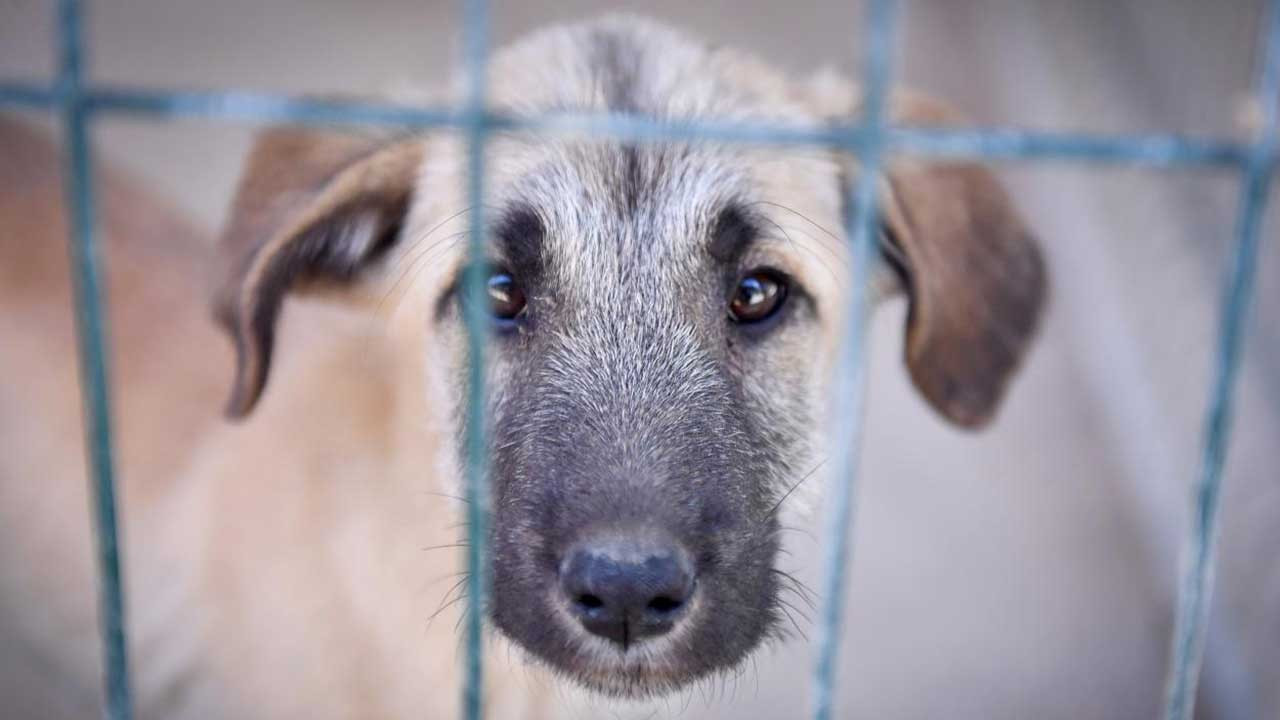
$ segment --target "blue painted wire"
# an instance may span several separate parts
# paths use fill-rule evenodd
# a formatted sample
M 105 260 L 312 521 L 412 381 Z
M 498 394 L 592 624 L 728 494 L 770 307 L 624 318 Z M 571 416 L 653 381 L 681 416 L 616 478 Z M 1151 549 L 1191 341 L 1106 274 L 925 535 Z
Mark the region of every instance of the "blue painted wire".
M 466 486 L 468 539 L 466 546 L 467 585 L 468 590 L 465 626 L 465 672 L 463 692 L 463 717 L 467 720 L 480 720 L 483 716 L 483 638 L 484 610 L 487 606 L 489 565 L 486 561 L 489 517 L 488 455 L 485 380 L 485 357 L 490 325 L 488 312 L 484 202 L 485 147 L 488 130 L 485 113 L 487 88 L 488 8 L 486 0 L 464 0 L 464 42 L 469 94 L 464 122 L 468 146 L 468 188 L 471 210 L 469 233 L 469 262 L 463 277 L 464 312 L 468 341 L 468 408 L 466 426 Z
M 962 159 L 1063 160 L 1131 165 L 1136 164 L 1160 167 L 1187 166 L 1239 166 L 1249 151 L 1244 145 L 1230 141 L 1161 134 L 1103 136 L 1086 133 L 1056 133 L 1034 132 L 1007 128 L 957 129 L 898 127 L 889 129 L 889 145 L 896 152 L 924 156 Z
M 107 328 L 102 303 L 103 292 L 94 218 L 95 203 L 88 133 L 89 114 L 82 97 L 83 63 L 83 38 L 82 9 L 78 0 L 61 0 L 58 7 L 61 47 L 61 62 L 58 95 L 67 146 L 64 177 L 70 220 L 70 254 L 74 285 L 85 438 L 90 473 L 99 573 L 99 607 L 103 652 L 106 717 L 112 720 L 126 720 L 132 716 L 125 629 L 124 609 L 111 423 Z
M 59 99 L 56 88 L 38 84 L 13 82 L 0 82 L 0 108 L 7 106 L 22 109 L 50 110 L 58 108 Z
M 1262 33 L 1263 60 L 1254 95 L 1262 114 L 1261 132 L 1244 165 L 1238 218 L 1236 224 L 1236 246 L 1224 285 L 1216 359 L 1210 397 L 1204 423 L 1203 459 L 1194 489 L 1192 513 L 1182 564 L 1183 568 L 1166 687 L 1165 720 L 1192 720 L 1208 622 L 1215 563 L 1222 474 L 1230 437 L 1234 388 L 1250 311 L 1265 204 L 1276 165 L 1279 127 L 1277 105 L 1280 100 L 1280 0 L 1272 0 L 1269 9 L 1269 24 Z
M 1119 135 L 1037 132 L 1011 128 L 951 128 L 892 126 L 887 129 L 886 145 L 895 153 L 969 159 L 1064 160 L 1163 167 L 1192 166 L 1238 166 L 1245 162 L 1251 147 L 1228 140 L 1165 134 Z M 470 121 L 468 111 L 451 108 L 421 108 L 346 101 L 331 101 L 238 91 L 158 91 L 108 87 L 85 89 L 86 104 L 94 111 L 168 118 L 190 118 L 261 123 L 280 122 L 316 125 L 377 125 L 420 129 L 465 128 Z M 857 150 L 864 144 L 865 130 L 862 126 L 804 127 L 732 123 L 709 120 L 672 121 L 633 115 L 554 112 L 532 117 L 486 112 L 485 124 L 491 132 L 520 132 L 613 137 L 642 142 L 701 140 L 779 145 L 818 145 Z M 38 109 L 56 107 L 57 94 L 48 87 L 26 83 L 0 83 L 0 105 Z
M 862 108 L 862 122 L 867 134 L 859 157 L 860 169 L 844 223 L 852 243 L 852 270 L 851 295 L 842 344 L 836 391 L 840 410 L 831 424 L 832 470 L 823 567 L 822 603 L 817 636 L 818 646 L 814 670 L 812 715 L 815 720 L 829 720 L 834 710 L 836 670 L 843 615 L 843 603 L 850 562 L 850 541 L 856 512 L 856 491 L 866 390 L 866 328 L 869 311 L 868 285 L 878 234 L 877 192 L 883 159 L 891 59 L 897 3 L 893 0 L 871 0 L 868 10 Z

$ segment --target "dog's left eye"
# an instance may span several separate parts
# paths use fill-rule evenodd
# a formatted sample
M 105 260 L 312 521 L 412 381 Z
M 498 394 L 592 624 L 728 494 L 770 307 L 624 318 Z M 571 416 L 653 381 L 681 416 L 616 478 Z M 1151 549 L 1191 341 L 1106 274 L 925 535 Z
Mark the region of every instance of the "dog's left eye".
M 729 306 L 730 317 L 740 324 L 758 323 L 772 317 L 784 303 L 787 295 L 787 285 L 784 278 L 777 272 L 766 269 L 760 269 L 751 272 L 739 280 Z

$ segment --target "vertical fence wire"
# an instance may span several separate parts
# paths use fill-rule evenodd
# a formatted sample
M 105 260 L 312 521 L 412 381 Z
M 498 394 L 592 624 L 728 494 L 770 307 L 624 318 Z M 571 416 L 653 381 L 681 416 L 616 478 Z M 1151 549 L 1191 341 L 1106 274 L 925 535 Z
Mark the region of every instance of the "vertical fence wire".
M 823 601 L 813 682 L 812 716 L 817 720 L 829 720 L 834 712 L 835 679 L 842 623 L 844 594 L 850 563 L 850 542 L 856 510 L 856 493 L 866 389 L 866 328 L 868 317 L 868 286 L 875 245 L 879 237 L 877 198 L 887 125 L 886 111 L 897 4 L 895 0 L 870 0 L 865 42 L 861 145 L 849 144 L 859 149 L 859 173 L 846 206 L 845 226 L 851 242 L 852 273 L 848 314 L 841 346 L 836 395 L 841 401 L 831 428 L 832 457 L 831 499 L 825 543 Z
M 483 615 L 488 593 L 488 567 L 486 555 L 489 501 L 487 427 L 485 391 L 487 341 L 489 336 L 484 201 L 485 149 L 488 130 L 486 112 L 488 37 L 488 8 L 486 0 L 464 0 L 464 43 L 468 90 L 465 130 L 468 160 L 468 194 L 471 207 L 467 265 L 464 274 L 464 316 L 467 329 L 469 361 L 467 390 L 466 459 L 467 540 L 466 544 L 467 600 L 465 628 L 466 647 L 462 715 L 467 720 L 480 720 L 483 716 Z
M 112 720 L 126 720 L 132 716 L 129 682 L 111 420 L 107 324 L 103 307 L 103 284 L 95 226 L 95 204 L 89 136 L 89 112 L 84 93 L 84 38 L 83 9 L 79 0 L 59 0 L 58 13 L 61 55 L 57 94 L 66 144 L 64 175 L 66 201 L 69 214 L 69 245 L 73 283 L 86 451 L 91 487 L 91 503 L 97 539 L 97 562 L 99 569 L 99 609 L 103 651 L 106 717 Z
M 1224 283 L 1216 357 L 1210 397 L 1204 421 L 1203 456 L 1192 499 L 1192 511 L 1183 556 L 1176 617 L 1166 683 L 1165 720 L 1192 720 L 1208 622 L 1218 531 L 1218 513 L 1224 462 L 1229 446 L 1233 408 L 1233 392 L 1250 310 L 1264 210 L 1275 167 L 1280 127 L 1277 104 L 1280 100 L 1280 0 L 1273 0 L 1265 10 L 1267 14 L 1260 39 L 1262 58 L 1254 94 L 1261 120 L 1258 138 L 1243 165 L 1238 215 L 1235 230 L 1235 247 Z

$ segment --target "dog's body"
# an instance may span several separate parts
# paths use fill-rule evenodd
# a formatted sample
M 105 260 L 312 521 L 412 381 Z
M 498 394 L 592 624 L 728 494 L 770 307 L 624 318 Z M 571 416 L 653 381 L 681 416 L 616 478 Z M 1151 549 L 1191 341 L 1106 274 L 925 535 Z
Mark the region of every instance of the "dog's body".
M 428 622 L 455 579 L 457 550 L 431 547 L 453 542 L 455 514 L 436 488 L 422 485 L 413 460 L 431 455 L 421 439 L 400 438 L 388 375 L 396 365 L 364 322 L 322 306 L 300 304 L 288 335 L 309 357 L 251 421 L 240 427 L 225 424 L 220 411 L 232 365 L 225 341 L 207 317 L 207 265 L 197 233 L 121 177 L 108 176 L 103 201 L 104 253 L 109 257 L 117 431 L 134 676 L 145 717 L 449 717 L 459 699 L 454 607 Z M 2 367 L 9 378 L 0 417 L 5 458 L 0 551 L 3 555 L 2 692 L 6 717 L 83 717 L 97 712 L 99 677 L 95 576 L 83 455 L 60 180 L 54 147 L 44 135 L 5 120 L 0 137 L 6 175 L 0 267 L 5 269 L 3 335 L 23 342 L 6 343 Z M 258 464 L 271 457 L 269 473 Z
M 223 247 L 216 306 L 238 347 L 232 414 L 248 415 L 272 375 L 270 390 L 242 426 L 221 426 L 214 399 L 232 370 L 221 340 L 203 320 L 205 264 L 181 223 L 139 223 L 148 202 L 132 190 L 108 191 L 103 202 L 109 258 L 132 646 L 140 704 L 153 717 L 451 717 L 457 706 L 457 537 L 458 440 L 463 424 L 465 347 L 455 289 L 465 260 L 454 234 L 467 226 L 462 149 L 456 138 L 345 138 L 324 133 L 271 130 L 252 157 Z M 497 343 L 490 369 L 495 440 L 494 623 L 524 653 L 490 652 L 487 690 L 495 716 L 561 717 L 569 697 L 541 666 L 605 694 L 633 697 L 664 693 L 738 666 L 761 641 L 778 633 L 777 581 L 772 576 L 779 506 L 821 459 L 824 388 L 839 345 L 849 260 L 841 228 L 851 164 L 831 152 L 654 146 L 515 138 L 495 140 L 489 179 L 501 261 L 528 282 L 529 319 Z M 63 242 L 52 157 L 14 126 L 0 134 L 6 169 L 1 252 L 4 336 L 24 339 L 1 357 L 5 376 L 25 378 L 0 405 L 3 581 L 4 691 L 27 716 L 81 715 L 94 704 L 96 678 L 91 558 L 79 436 Z M 886 242 L 913 301 L 906 360 L 919 390 L 946 418 L 969 427 L 988 421 L 1035 325 L 1044 281 L 1033 245 L 998 187 L 977 167 L 894 165 L 886 195 Z M 743 54 L 709 50 L 679 35 L 625 18 L 540 34 L 495 58 L 492 91 L 497 105 L 520 112 L 568 110 L 820 124 L 851 116 L 855 95 L 833 79 L 800 86 Z M 697 595 L 638 644 L 622 619 L 621 652 L 583 609 L 559 598 L 573 549 L 602 532 L 640 526 L 697 568 Z M 726 322 L 718 282 L 792 280 L 790 309 L 766 331 Z M 297 302 L 276 322 L 285 292 L 303 285 L 366 300 L 355 308 Z M 944 114 L 931 104 L 909 99 L 899 112 L 916 122 L 937 122 Z M 897 282 L 886 266 L 874 274 L 878 294 Z M 535 258 L 520 258 L 521 244 L 536 239 Z M 779 268 L 774 275 L 751 275 L 756 264 Z

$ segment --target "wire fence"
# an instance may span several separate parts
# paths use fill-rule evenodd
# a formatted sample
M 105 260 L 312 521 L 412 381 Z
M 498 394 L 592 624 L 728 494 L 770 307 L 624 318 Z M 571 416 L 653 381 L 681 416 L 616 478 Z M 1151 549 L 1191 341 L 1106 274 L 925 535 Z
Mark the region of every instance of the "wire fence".
M 485 143 L 492 134 L 512 130 L 622 138 L 637 141 L 709 140 L 837 148 L 857 154 L 863 171 L 851 191 L 846 222 L 856 276 L 841 355 L 838 395 L 846 408 L 837 421 L 834 484 L 824 563 L 823 598 L 813 678 L 812 718 L 826 720 L 832 717 L 841 617 L 855 510 L 855 484 L 865 382 L 866 289 L 877 214 L 875 190 L 884 159 L 895 152 L 942 158 L 1061 160 L 1184 168 L 1213 165 L 1237 170 L 1241 185 L 1231 261 L 1223 286 L 1214 369 L 1204 418 L 1202 459 L 1193 485 L 1191 522 L 1187 532 L 1165 691 L 1165 720 L 1188 720 L 1192 715 L 1207 623 L 1223 466 L 1231 432 L 1233 390 L 1250 308 L 1264 211 L 1280 148 L 1280 0 L 1270 0 L 1260 29 L 1261 65 L 1252 91 L 1261 122 L 1248 142 L 1163 134 L 1109 135 L 1041 133 L 1009 128 L 943 129 L 893 126 L 885 112 L 898 1 L 870 0 L 865 24 L 862 117 L 854 124 L 817 129 L 698 121 L 661 121 L 638 115 L 554 113 L 531 117 L 494 112 L 486 104 L 486 70 L 489 48 L 487 0 L 464 0 L 464 44 L 469 93 L 461 108 L 413 108 L 379 104 L 330 102 L 263 93 L 157 91 L 87 85 L 82 0 L 58 0 L 60 71 L 53 85 L 0 81 L 0 107 L 43 109 L 59 113 L 66 146 L 64 176 L 69 221 L 87 461 L 90 469 L 99 571 L 99 599 L 108 719 L 132 718 L 116 499 L 108 357 L 89 132 L 92 120 L 102 114 L 337 126 L 383 125 L 409 129 L 453 128 L 464 132 L 469 142 L 469 193 L 476 208 L 483 208 Z M 463 715 L 469 720 L 483 717 L 483 616 L 486 596 L 487 448 L 482 413 L 472 412 L 466 430 L 468 610 L 466 616 Z M 474 261 L 463 284 L 475 302 L 465 303 L 471 362 L 469 403 L 483 408 L 483 368 L 486 334 L 482 264 Z M 484 220 L 479 210 L 472 215 L 468 252 L 482 261 Z

